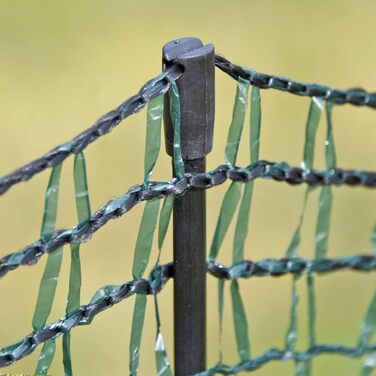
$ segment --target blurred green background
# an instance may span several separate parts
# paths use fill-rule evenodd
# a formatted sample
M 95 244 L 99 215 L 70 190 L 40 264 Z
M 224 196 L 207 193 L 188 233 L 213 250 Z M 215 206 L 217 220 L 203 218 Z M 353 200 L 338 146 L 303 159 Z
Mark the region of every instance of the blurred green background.
M 158 74 L 161 68 L 161 47 L 169 40 L 184 36 L 197 36 L 234 62 L 262 71 L 344 88 L 359 86 L 372 90 L 376 88 L 376 44 L 372 42 L 375 28 L 376 2 L 372 0 L 310 1 L 303 0 L 173 1 L 80 0 L 50 1 L 0 0 L 0 176 L 5 174 L 67 140 L 88 127 L 99 117 L 135 93 L 144 82 Z M 94 210 L 142 180 L 146 112 L 125 120 L 110 134 L 89 147 L 86 152 L 91 203 Z M 317 341 L 356 345 L 361 321 L 375 289 L 375 275 L 350 272 L 341 272 L 317 278 Z M 297 223 L 305 187 L 294 187 L 270 181 L 256 181 L 246 258 L 283 257 Z M 98 316 L 90 326 L 77 328 L 72 338 L 74 368 L 77 375 L 127 373 L 130 324 L 134 299 L 130 298 Z M 86 304 L 99 286 L 130 280 L 133 249 L 142 209 L 140 205 L 120 219 L 109 223 L 81 248 L 83 271 L 82 302 Z M 248 313 L 252 351 L 254 357 L 270 347 L 282 347 L 290 310 L 291 277 L 257 278 L 240 282 Z M 305 125 L 309 99 L 278 92 L 262 91 L 263 114 L 260 158 L 298 165 L 302 159 Z M 329 256 L 336 257 L 370 252 L 369 235 L 375 219 L 375 191 L 358 188 L 335 188 Z M 0 199 L 0 257 L 39 238 L 44 198 L 49 172 L 44 172 L 27 183 L 16 186 Z M 1 306 L 0 347 L 16 342 L 29 332 L 39 284 L 46 257 L 36 265 L 10 273 L 0 282 Z M 372 110 L 348 105 L 334 109 L 334 129 L 339 167 L 375 170 L 376 113 Z M 216 76 L 216 116 L 214 148 L 208 159 L 208 169 L 224 162 L 224 145 L 231 114 L 236 83 L 218 70 Z M 70 227 L 76 223 L 72 175 L 72 157 L 64 164 L 58 221 L 58 227 Z M 208 277 L 208 364 L 213 365 L 218 359 L 218 333 L 216 281 Z M 323 355 L 313 362 L 314 375 L 354 375 L 359 373 L 361 361 Z M 150 299 L 142 344 L 140 375 L 155 374 L 153 349 L 156 331 L 152 301 Z M 313 257 L 318 190 L 311 195 L 304 224 L 301 257 Z M 163 334 L 172 360 L 172 282 L 160 296 Z M 66 249 L 56 301 L 49 321 L 60 318 L 65 312 L 70 252 Z M 232 364 L 238 361 L 228 295 L 226 295 L 225 344 L 224 361 Z M 211 239 L 226 184 L 208 192 L 208 243 Z M 299 308 L 299 350 L 307 347 L 307 314 L 305 278 L 298 283 L 301 300 Z M 294 364 L 278 362 L 267 365 L 255 373 L 261 375 L 292 375 Z M 39 351 L 35 351 L 31 356 L 7 368 L 4 372 L 33 373 Z M 170 160 L 163 151 L 153 177 L 161 181 L 170 177 Z M 325 125 L 322 121 L 318 136 L 315 165 L 323 168 Z M 220 258 L 225 264 L 231 261 L 232 228 L 226 239 Z M 63 375 L 60 339 L 57 356 L 50 371 L 51 375 Z M 243 143 L 238 160 L 240 165 L 248 164 L 247 144 Z M 171 231 L 163 255 L 163 261 L 171 260 Z M 156 260 L 155 246 L 150 265 Z

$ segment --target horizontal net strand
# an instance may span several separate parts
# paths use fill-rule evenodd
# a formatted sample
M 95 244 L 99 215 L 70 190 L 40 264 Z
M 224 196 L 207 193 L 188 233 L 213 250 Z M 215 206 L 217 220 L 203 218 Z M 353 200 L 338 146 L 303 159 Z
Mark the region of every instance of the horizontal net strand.
M 112 289 L 111 293 L 106 293 L 106 287 L 99 290 L 99 298 L 94 297 L 91 303 L 84 305 L 73 311 L 68 315 L 52 323 L 48 324 L 33 332 L 15 344 L 4 348 L 0 350 L 0 367 L 8 366 L 32 353 L 39 345 L 56 338 L 71 331 L 74 327 L 82 325 L 89 324 L 96 315 L 127 298 L 135 294 L 143 294 L 147 295 L 154 294 L 158 294 L 162 289 L 164 285 L 171 276 L 169 267 L 159 266 L 152 273 L 149 279 L 139 279 L 124 283 L 115 289 L 111 285 Z
M 376 108 L 376 92 L 369 93 L 362 89 L 356 88 L 345 90 L 331 88 L 327 86 L 314 83 L 305 83 L 294 81 L 289 78 L 261 73 L 254 70 L 237 65 L 231 62 L 221 55 L 215 55 L 215 65 L 224 72 L 237 80 L 241 78 L 249 81 L 251 85 L 257 86 L 262 89 L 274 89 L 302 96 L 321 98 L 339 105 L 346 104 L 351 104 L 359 106 L 367 106 L 372 108 Z
M 123 284 L 108 294 L 104 294 L 87 305 L 82 305 L 68 315 L 33 332 L 17 343 L 0 350 L 0 367 L 8 366 L 33 352 L 39 345 L 71 331 L 74 327 L 87 324 L 98 314 L 127 298 L 135 294 L 158 294 L 162 289 L 164 285 L 173 275 L 173 263 L 168 263 L 155 267 L 150 274 L 149 279 L 137 279 Z M 223 279 L 234 279 L 240 277 L 263 276 L 267 275 L 276 276 L 289 273 L 318 272 L 327 272 L 342 269 L 349 269 L 367 271 L 376 269 L 376 257 L 370 256 L 355 256 L 336 259 L 322 259 L 319 264 L 314 260 L 294 259 L 288 260 L 284 259 L 278 260 L 268 259 L 255 262 L 245 261 L 232 267 L 234 269 L 238 268 L 243 265 L 253 265 L 253 273 L 247 270 L 244 274 L 237 275 L 233 273 L 229 278 L 223 275 L 219 276 L 218 269 L 222 272 L 232 269 L 208 261 L 208 272 L 216 277 Z M 214 370 L 223 374 L 232 374 L 237 372 L 256 369 L 268 362 L 275 360 L 284 360 L 293 359 L 299 361 L 310 359 L 324 353 L 329 353 L 353 357 L 359 357 L 365 354 L 376 350 L 376 344 L 362 347 L 350 348 L 339 345 L 316 345 L 305 352 L 293 352 L 282 350 L 269 350 L 259 357 L 244 361 L 235 366 L 217 365 L 206 372 Z M 276 272 L 276 266 L 285 265 L 290 262 L 289 268 L 282 273 Z M 105 291 L 105 287 L 100 290 Z
M 53 233 L 48 241 L 41 239 L 25 247 L 21 251 L 9 254 L 0 259 L 0 277 L 17 268 L 21 265 L 31 265 L 36 263 L 42 255 L 53 252 L 61 246 L 66 244 L 87 242 L 93 234 L 110 220 L 118 218 L 143 201 L 147 201 L 157 198 L 161 199 L 170 196 L 179 196 L 193 189 L 208 189 L 224 183 L 228 179 L 233 181 L 246 182 L 259 178 L 267 178 L 279 181 L 284 181 L 292 185 L 305 183 L 311 186 L 332 185 L 367 186 L 365 187 L 376 188 L 376 173 L 372 172 L 332 169 L 328 171 L 312 170 L 306 170 L 296 167 L 290 167 L 286 164 L 260 161 L 245 168 L 222 165 L 209 172 L 203 173 L 186 173 L 183 179 L 173 179 L 168 182 L 152 182 L 146 187 L 142 184 L 134 187 L 125 194 L 110 202 L 94 213 L 87 222 L 83 223 L 68 230 L 58 230 Z
M 150 100 L 168 91 L 172 82 L 179 78 L 183 74 L 182 67 L 175 65 L 165 71 L 157 77 L 149 81 L 140 89 L 139 93 L 129 98 L 115 109 L 107 113 L 95 122 L 93 126 L 87 129 L 71 140 L 63 144 L 56 147 L 41 157 L 30 162 L 14 171 L 14 172 L 0 178 L 0 196 L 16 184 L 29 180 L 35 175 L 47 169 L 58 165 L 71 155 L 80 153 L 90 144 L 102 136 L 110 132 L 123 120 L 129 116 L 138 112 L 145 107 Z
M 300 275 L 314 272 L 317 273 L 327 273 L 340 270 L 369 271 L 376 270 L 376 257 L 369 255 L 358 255 L 338 258 L 312 260 L 299 258 L 267 259 L 256 261 L 245 260 L 239 263 L 230 266 L 226 266 L 217 262 L 209 261 L 207 265 L 209 274 L 217 278 L 227 280 L 232 280 L 240 278 L 248 278 L 256 276 L 271 276 L 276 277 L 288 274 Z
M 301 352 L 276 349 L 270 349 L 266 351 L 261 355 L 257 357 L 243 361 L 233 366 L 223 364 L 219 364 L 199 374 L 201 376 L 209 376 L 217 374 L 228 375 L 232 375 L 244 371 L 253 371 L 273 361 L 281 361 L 294 360 L 297 362 L 307 361 L 321 355 L 329 354 L 342 356 L 350 358 L 359 358 L 376 350 L 376 344 L 372 344 L 368 346 L 360 347 L 350 347 L 334 344 L 317 344 L 306 351 Z

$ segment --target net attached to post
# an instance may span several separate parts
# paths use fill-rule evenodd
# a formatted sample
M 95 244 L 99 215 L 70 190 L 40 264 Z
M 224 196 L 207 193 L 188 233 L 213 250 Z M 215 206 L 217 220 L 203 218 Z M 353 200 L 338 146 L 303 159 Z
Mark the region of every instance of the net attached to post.
M 224 196 L 213 238 L 209 260 L 212 274 L 219 278 L 218 285 L 220 353 L 218 363 L 199 375 L 206 376 L 217 374 L 231 375 L 247 371 L 254 371 L 273 361 L 293 361 L 295 365 L 295 376 L 310 376 L 312 372 L 312 363 L 314 358 L 322 354 L 342 355 L 351 358 L 358 358 L 366 355 L 363 368 L 359 371 L 361 375 L 370 375 L 376 366 L 375 359 L 375 344 L 372 339 L 376 329 L 376 306 L 374 297 L 363 322 L 359 342 L 350 348 L 340 344 L 323 344 L 318 342 L 316 336 L 316 307 L 314 282 L 315 278 L 313 270 L 291 268 L 292 284 L 290 319 L 288 324 L 283 349 L 268 349 L 260 356 L 251 356 L 251 350 L 248 323 L 238 283 L 239 277 L 251 277 L 257 268 L 254 262 L 244 260 L 244 241 L 250 228 L 249 221 L 253 190 L 253 181 L 244 184 L 235 182 L 230 185 Z M 261 117 L 260 94 L 259 87 L 274 87 L 280 90 L 286 90 L 284 86 L 277 87 L 278 79 L 289 82 L 290 80 L 282 78 L 258 74 L 254 71 L 229 64 L 225 67 L 219 64 L 220 68 L 239 80 L 233 113 L 233 120 L 230 126 L 225 152 L 227 163 L 232 166 L 235 162 L 242 131 L 246 106 L 246 94 L 249 84 L 254 85 L 251 96 L 250 145 L 251 164 L 259 161 L 259 148 Z M 309 108 L 302 165 L 302 173 L 308 173 L 314 169 L 314 155 L 316 135 L 322 112 L 325 110 L 327 128 L 325 145 L 326 175 L 334 174 L 337 168 L 333 133 L 332 114 L 334 103 L 326 100 L 329 96 L 325 98 L 312 96 Z M 311 264 L 322 264 L 328 260 L 328 245 L 333 194 L 331 184 L 326 184 L 321 187 L 318 202 L 318 212 L 316 224 L 315 253 L 313 260 L 307 260 Z M 234 327 L 234 333 L 239 359 L 238 364 L 228 365 L 223 363 L 222 335 L 224 300 L 224 286 L 226 280 L 230 281 Z M 308 314 L 308 343 L 305 351 L 298 351 L 296 347 L 298 336 L 298 309 L 299 299 L 296 284 L 302 277 L 306 278 Z M 302 227 L 308 199 L 317 185 L 309 184 L 306 189 L 297 227 L 287 248 L 285 262 L 292 264 L 298 261 Z M 226 233 L 235 216 L 238 210 L 233 243 L 233 264 L 229 267 L 218 264 L 218 269 L 214 266 Z M 264 263 L 270 265 L 270 275 L 281 275 L 266 259 Z M 289 167 L 284 162 L 280 166 Z M 219 56 L 217 61 L 223 62 Z
M 185 174 L 180 145 L 180 101 L 176 81 L 183 73 L 180 67 L 174 65 L 142 87 L 140 92 L 101 118 L 90 128 L 73 139 L 6 176 L 0 178 L 0 195 L 13 186 L 48 168 L 52 169 L 45 197 L 45 207 L 40 238 L 18 251 L 8 254 L 0 259 L 0 278 L 22 266 L 34 264 L 45 258 L 46 264 L 40 284 L 31 332 L 18 342 L 0 349 L 0 366 L 5 367 L 29 355 L 38 348 L 42 347 L 36 367 L 36 374 L 47 374 L 54 359 L 57 341 L 62 337 L 64 374 L 69 376 L 75 373 L 74 356 L 71 352 L 71 332 L 75 327 L 90 324 L 97 314 L 135 295 L 129 347 L 129 373 L 137 376 L 142 358 L 142 340 L 147 302 L 153 300 L 155 312 L 155 374 L 173 376 L 173 371 L 162 334 L 162 326 L 157 296 L 174 273 L 172 264 L 160 264 L 160 257 L 172 213 L 174 199 L 193 189 L 210 189 L 229 180 L 230 184 L 223 198 L 210 249 L 207 265 L 208 274 L 218 279 L 219 342 L 222 338 L 225 288 L 229 289 L 233 319 L 233 332 L 239 361 L 235 364 L 224 364 L 223 359 L 223 347 L 221 343 L 217 362 L 200 375 L 233 374 L 256 370 L 273 361 L 292 361 L 297 376 L 311 376 L 314 359 L 323 354 L 365 359 L 359 375 L 370 376 L 376 367 L 376 291 L 370 303 L 353 346 L 319 342 L 316 333 L 316 304 L 315 285 L 316 275 L 344 270 L 371 272 L 376 270 L 376 226 L 371 235 L 372 249 L 370 253 L 329 259 L 328 248 L 333 197 L 332 185 L 376 188 L 376 172 L 338 169 L 334 142 L 332 116 L 334 106 L 347 103 L 376 108 L 376 94 L 357 89 L 339 90 L 316 84 L 299 83 L 283 77 L 268 75 L 235 65 L 222 57 L 216 55 L 216 66 L 237 80 L 235 100 L 225 151 L 225 162 L 209 172 Z M 110 131 L 128 116 L 147 106 L 145 155 L 143 181 L 92 213 L 90 206 L 85 161 L 83 151 L 89 144 Z M 137 204 L 145 204 L 134 250 L 132 274 L 127 282 L 117 285 L 106 285 L 97 290 L 90 302 L 86 304 L 80 303 L 81 277 L 80 246 L 110 221 L 128 213 Z M 256 179 L 262 179 L 306 185 L 297 225 L 282 259 L 245 260 L 245 243 L 248 233 L 252 235 L 251 213 Z M 284 162 L 270 162 L 259 159 L 261 127 L 261 89 L 275 89 L 311 98 L 309 106 L 304 145 L 302 167 L 293 167 Z M 255 356 L 252 350 L 252 320 L 248 317 L 239 282 L 240 278 L 289 275 L 292 279 L 290 314 L 281 348 L 270 348 Z M 74 154 L 74 182 L 78 224 L 67 230 L 56 229 L 60 175 L 64 160 Z M 173 149 L 176 178 L 160 182 L 152 180 L 152 173 L 160 152 L 163 108 L 163 95 L 167 93 L 170 97 L 170 110 L 174 131 Z M 70 245 L 71 260 L 66 314 L 56 321 L 47 323 L 54 301 L 65 245 Z M 315 236 L 315 255 L 309 260 L 300 257 L 301 233 L 307 205 L 315 189 L 319 190 Z M 298 331 L 298 306 L 300 302 L 297 286 L 298 280 L 305 280 L 307 291 L 308 319 L 308 342 L 303 352 L 297 349 Z M 319 122 L 324 113 L 326 122 L 325 170 L 314 169 L 314 153 Z M 232 265 L 226 266 L 218 262 L 222 244 L 233 221 L 235 226 L 232 250 Z M 239 167 L 236 162 L 245 124 L 249 125 L 249 166 Z M 157 260 L 149 275 L 145 275 L 153 251 Z M 157 249 L 153 250 L 153 238 L 157 231 Z M 250 107 L 250 118 L 246 119 L 247 107 Z

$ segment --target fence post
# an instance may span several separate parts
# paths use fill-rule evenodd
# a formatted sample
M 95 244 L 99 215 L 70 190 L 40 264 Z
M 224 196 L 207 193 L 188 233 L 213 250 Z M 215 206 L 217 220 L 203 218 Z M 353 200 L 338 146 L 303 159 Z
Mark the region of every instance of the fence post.
M 206 366 L 206 203 L 204 190 L 193 190 L 175 200 L 173 218 L 174 272 L 174 328 L 175 376 L 187 376 L 205 370 Z M 180 97 L 181 126 L 181 148 L 186 173 L 204 172 L 206 165 L 205 156 L 211 151 L 213 138 L 214 114 L 214 46 L 210 44 L 203 47 L 201 40 L 194 38 L 182 38 L 167 43 L 163 49 L 163 68 L 165 69 L 175 63 L 181 64 L 184 68 L 184 75 L 176 81 Z M 173 157 L 173 130 L 169 110 L 169 98 L 166 94 L 164 116 L 166 148 L 168 154 Z

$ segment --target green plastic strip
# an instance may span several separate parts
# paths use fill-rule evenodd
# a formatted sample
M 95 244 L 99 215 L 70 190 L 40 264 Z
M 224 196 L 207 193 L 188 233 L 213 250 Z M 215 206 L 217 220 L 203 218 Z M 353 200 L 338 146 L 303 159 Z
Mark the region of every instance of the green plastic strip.
M 319 199 L 319 210 L 316 231 L 316 259 L 326 258 L 328 247 L 328 241 L 330 225 L 330 220 L 332 204 L 332 190 L 330 186 L 326 186 L 322 188 Z M 328 170 L 336 167 L 336 156 L 333 136 L 332 115 L 333 103 L 326 102 L 327 133 L 325 147 L 326 145 L 326 166 Z
M 71 334 L 70 332 L 63 334 L 62 344 L 63 354 L 63 358 L 64 376 L 69 376 L 73 375 L 72 359 L 71 354 Z
M 45 323 L 51 310 L 61 265 L 62 257 L 62 248 L 59 249 L 48 255 L 48 257 L 45 269 L 40 286 L 37 303 L 32 323 L 34 329 L 37 329 L 43 326 Z
M 145 155 L 144 167 L 145 175 L 145 184 L 149 183 L 152 175 L 152 171 L 155 165 L 160 150 L 161 138 L 161 127 L 163 112 L 163 94 L 149 101 L 147 112 L 146 142 L 145 148 L 148 152 Z
M 142 277 L 146 269 L 149 260 L 160 207 L 160 199 L 154 199 L 146 203 L 143 213 L 140 225 L 135 248 L 132 272 L 134 280 Z M 145 185 L 149 183 L 156 162 L 160 151 L 161 125 L 163 113 L 163 95 L 160 95 L 149 102 L 147 113 L 147 124 L 145 158 Z M 131 338 L 129 350 L 130 354 L 130 364 L 129 362 L 130 375 L 137 375 L 137 371 L 139 363 L 139 356 L 147 299 L 145 295 L 141 294 L 137 294 L 134 308 L 132 324 Z M 179 178 L 184 174 L 184 165 L 181 157 L 180 140 L 180 106 L 179 97 L 176 84 L 173 84 L 170 91 L 171 115 L 174 127 L 174 157 L 176 173 Z M 159 261 L 161 248 L 166 234 L 170 218 L 173 202 L 171 199 L 165 199 L 160 220 L 158 241 L 159 249 L 157 265 Z M 163 352 L 159 343 L 156 348 L 157 368 L 163 359 Z M 160 330 L 159 314 L 156 300 L 155 299 L 156 308 L 157 330 L 157 342 L 159 338 Z
M 330 215 L 332 204 L 332 192 L 330 187 L 323 187 L 320 193 L 319 202 L 319 208 L 316 227 L 316 251 L 315 257 L 317 258 L 326 256 L 328 247 L 329 227 L 330 223 Z M 314 284 L 314 277 L 310 272 L 307 276 L 307 288 L 308 310 L 308 341 L 310 348 L 316 344 L 316 302 Z M 335 151 L 334 147 L 332 121 L 331 118 L 333 105 L 326 102 L 327 135 L 325 145 L 326 146 L 325 151 L 327 167 L 336 167 L 334 166 L 329 166 L 330 163 L 335 163 Z M 312 361 L 308 360 L 307 362 L 304 362 L 304 375 L 309 376 L 312 372 Z M 315 116 L 320 118 L 320 114 Z M 314 148 L 314 142 L 312 146 Z M 311 162 L 313 163 L 313 158 Z
M 157 295 L 154 295 L 155 310 L 157 330 L 156 344 L 155 347 L 156 360 L 157 376 L 173 376 L 170 363 L 167 354 L 166 349 L 163 338 L 161 332 L 161 326 L 159 310 L 158 306 Z
M 234 238 L 233 249 L 233 263 L 235 264 L 244 260 L 244 246 L 248 231 L 251 206 L 254 182 L 252 181 L 245 184 L 243 195 L 239 209 Z M 248 324 L 241 296 L 239 289 L 238 282 L 234 280 L 231 284 L 230 288 L 233 306 L 235 331 L 237 346 L 240 358 L 244 360 L 250 357 L 250 346 L 248 334 Z M 250 130 L 249 144 L 250 152 L 250 163 L 256 162 L 259 158 L 259 147 L 261 120 L 261 101 L 259 88 L 253 87 L 251 95 Z M 248 86 L 242 90 L 247 92 L 248 92 Z M 234 154 L 236 159 L 237 147 Z
M 306 140 L 304 149 L 303 168 L 308 169 L 312 169 L 313 165 L 314 157 L 314 152 L 316 135 L 318 126 L 323 108 L 323 104 L 322 100 L 315 97 L 313 97 L 311 101 L 307 123 L 306 130 Z
M 306 134 L 304 150 L 303 155 L 303 160 L 302 164 L 305 169 L 312 169 L 313 165 L 314 157 L 314 148 L 317 130 L 320 119 L 320 117 L 323 108 L 322 101 L 314 97 L 311 101 L 306 127 Z M 306 206 L 309 193 L 314 189 L 308 186 L 304 197 L 302 210 L 299 219 L 298 225 L 295 231 L 291 242 L 286 253 L 286 257 L 296 257 L 300 245 L 300 241 L 301 237 L 300 234 L 304 216 Z
M 77 217 L 80 224 L 85 222 L 89 219 L 91 215 L 90 202 L 89 198 L 87 177 L 85 157 L 84 157 L 83 153 L 79 153 L 75 156 L 74 165 L 74 176 L 75 192 L 75 196 L 77 212 Z
M 314 160 L 314 152 L 316 135 L 323 108 L 323 102 L 319 99 L 314 97 L 311 101 L 306 126 L 306 132 L 302 166 L 307 170 L 312 169 Z M 297 311 L 299 299 L 296 287 L 298 276 L 293 276 L 292 289 L 291 310 L 289 327 L 286 334 L 285 341 L 286 348 L 291 351 L 295 350 L 298 335 L 297 330 Z M 299 218 L 298 224 L 286 253 L 286 257 L 288 258 L 297 257 L 301 241 L 301 231 L 309 194 L 315 189 L 307 186 L 304 197 L 302 209 Z M 295 365 L 295 375 L 297 376 L 309 374 L 310 364 L 302 364 L 298 361 Z
M 285 344 L 286 350 L 290 351 L 294 351 L 296 345 L 297 339 L 297 309 L 299 298 L 296 288 L 296 281 L 297 281 L 299 277 L 294 275 L 293 279 L 292 288 L 292 299 L 290 315 L 290 320 L 288 329 L 287 333 L 285 337 Z
M 238 281 L 234 279 L 231 283 L 230 287 L 232 300 L 233 310 L 233 316 L 235 332 L 238 351 L 241 360 L 248 360 L 250 357 L 250 347 L 248 333 L 248 325 L 246 317 L 246 313 L 244 307 L 241 297 L 239 289 Z
M 308 307 L 308 330 L 309 346 L 312 347 L 316 344 L 316 328 L 315 324 L 316 316 L 316 306 L 314 288 L 314 278 L 312 273 L 308 273 L 307 276 L 307 285 Z
M 326 186 L 321 189 L 319 200 L 319 208 L 317 221 L 316 232 L 316 250 L 315 259 L 321 259 L 326 257 L 328 249 L 329 232 L 330 224 L 330 220 L 332 204 L 332 190 L 330 186 Z
M 317 130 L 323 108 L 323 104 L 321 100 L 314 97 L 311 101 L 309 111 L 306 127 L 305 146 L 304 144 L 303 160 L 302 164 L 304 169 L 312 169 L 313 165 L 314 157 L 314 149 Z M 286 253 L 286 257 L 296 257 L 299 249 L 301 238 L 301 230 L 308 198 L 308 196 L 314 188 L 308 186 L 304 196 L 302 210 L 300 214 L 299 219 L 298 225 L 295 231 L 292 239 Z
M 376 290 L 373 297 L 373 298 L 369 307 L 361 328 L 361 332 L 359 340 L 359 346 L 366 346 L 370 344 L 373 336 L 376 330 Z M 361 372 L 361 376 L 371 376 L 372 372 L 376 367 L 376 351 L 370 355 L 366 357 Z M 372 231 L 371 238 L 372 252 L 375 257 L 376 255 L 376 225 Z
M 182 156 L 181 148 L 180 129 L 181 116 L 180 111 L 180 98 L 177 85 L 175 82 L 171 84 L 171 88 L 169 92 L 170 98 L 170 111 L 172 122 L 174 128 L 173 147 L 173 153 L 174 167 L 176 176 L 180 179 L 184 178 L 185 171 L 184 164 Z
M 150 254 L 159 211 L 160 201 L 159 199 L 154 199 L 146 203 L 141 221 L 135 248 L 133 267 L 132 271 L 134 280 L 135 279 L 141 278 L 148 264 Z M 137 371 L 139 362 L 139 354 L 146 307 L 146 295 L 138 294 L 136 298 L 133 315 L 130 348 L 130 362 L 129 367 L 130 371 L 130 375 L 137 375 Z
M 227 141 L 225 150 L 225 154 L 226 162 L 231 165 L 234 165 L 236 161 L 239 145 L 244 123 L 247 106 L 247 99 L 249 87 L 249 82 L 240 78 L 237 85 L 236 95 L 233 110 L 232 121 L 229 129 Z
M 160 203 L 160 199 L 154 199 L 147 202 L 145 206 L 136 243 L 132 273 L 133 271 L 133 278 L 136 279 L 141 278 L 146 268 L 148 263 L 152 245 L 153 238 L 155 230 L 158 217 Z
M 309 362 L 305 362 L 297 361 L 295 367 L 295 376 L 306 376 L 310 375 L 311 369 L 311 365 Z
M 374 336 L 376 329 L 376 290 L 373 297 L 373 298 L 369 307 L 361 328 L 361 332 L 359 340 L 359 346 L 361 347 L 366 346 L 370 344 L 373 336 Z M 370 376 L 376 367 L 376 352 L 374 352 L 365 359 L 363 366 L 361 370 L 361 376 Z
M 218 283 L 218 306 L 219 326 L 219 359 L 220 363 L 222 363 L 223 357 L 223 319 L 224 299 L 224 288 L 225 280 L 219 278 Z
M 56 289 L 62 261 L 63 253 L 63 247 L 60 247 L 58 250 L 48 255 L 47 261 L 40 284 L 37 301 L 32 322 L 33 329 L 36 330 L 44 326 L 51 311 Z M 42 239 L 48 241 L 55 230 L 58 205 L 59 188 L 62 165 L 61 163 L 52 169 L 45 197 L 45 201 L 44 214 L 42 223 L 41 234 Z M 55 340 L 46 341 L 41 351 L 35 373 L 39 375 L 46 375 L 51 364 L 55 351 Z
M 376 352 L 367 357 L 365 361 L 362 369 L 360 374 L 362 375 L 360 376 L 370 376 L 373 374 L 374 376 L 374 373 L 373 372 L 376 367 Z
M 361 333 L 359 343 L 360 347 L 363 347 L 369 345 L 376 330 L 376 293 L 375 293 L 370 306 L 368 310 L 361 329 Z
M 301 229 L 303 224 L 304 216 L 307 204 L 309 194 L 314 189 L 310 187 L 309 186 L 306 190 L 304 195 L 302 208 L 299 217 L 299 219 L 297 227 L 294 232 L 292 239 L 286 252 L 286 257 L 288 258 L 292 258 L 297 257 L 299 248 L 300 247 L 301 237 Z
M 334 140 L 333 132 L 332 117 L 332 113 L 334 104 L 331 102 L 326 102 L 326 113 L 327 129 L 327 133 L 325 146 L 326 146 L 325 152 L 326 158 L 326 164 L 328 168 L 335 168 L 337 164 L 336 161 L 336 156 Z
M 308 341 L 310 348 L 316 344 L 316 305 L 314 285 L 314 277 L 312 273 L 307 273 L 307 287 L 308 309 Z M 310 376 L 312 372 L 312 360 L 310 359 L 300 364 L 300 370 L 299 368 L 299 364 L 296 365 L 296 376 Z
M 171 218 L 171 214 L 173 209 L 174 200 L 174 196 L 169 196 L 164 199 L 164 201 L 160 214 L 159 220 L 158 239 L 158 246 L 160 251 L 161 251 Z M 158 258 L 158 263 L 159 261 L 159 256 Z
M 243 195 L 239 210 L 235 231 L 233 250 L 233 264 L 243 261 L 244 257 L 244 249 L 245 241 L 247 236 L 251 206 L 254 182 L 251 181 L 245 184 Z M 253 163 L 259 160 L 260 129 L 261 125 L 261 106 L 260 89 L 257 87 L 253 87 L 251 97 L 250 129 L 250 162 Z
M 260 132 L 261 126 L 261 102 L 260 89 L 255 86 L 252 89 L 251 98 L 250 127 L 250 158 L 252 163 L 258 161 L 259 157 Z
M 217 257 L 220 247 L 227 232 L 230 224 L 234 215 L 240 199 L 241 193 L 241 182 L 232 182 L 224 197 L 217 222 L 215 231 L 209 255 L 209 260 L 214 261 Z
M 168 357 L 164 342 L 163 337 L 161 333 L 161 324 L 159 311 L 158 304 L 158 299 L 157 295 L 154 295 L 155 311 L 157 330 L 155 350 L 157 373 L 158 376 L 172 376 L 172 372 L 170 363 Z M 158 237 L 158 245 L 159 251 L 156 266 L 160 265 L 159 264 L 161 252 L 163 245 L 170 221 L 171 216 L 173 207 L 174 200 L 174 196 L 169 196 L 164 199 L 164 202 L 162 208 L 160 212 L 159 220 Z
M 44 239 L 49 240 L 54 232 L 56 227 L 56 222 L 58 203 L 58 199 L 60 179 L 61 174 L 62 164 L 60 164 L 53 168 L 51 173 L 47 189 L 45 196 L 45 203 L 43 221 L 42 220 L 41 237 Z
M 247 106 L 247 99 L 249 88 L 249 83 L 241 78 L 237 84 L 236 94 L 233 108 L 232 119 L 229 129 L 225 151 L 225 158 L 227 163 L 231 165 L 235 165 L 244 124 L 245 117 Z M 233 218 L 241 196 L 241 183 L 237 182 L 232 182 L 225 195 L 222 203 L 209 253 L 209 260 L 213 261 L 217 258 L 219 250 Z M 247 325 L 243 304 L 240 295 L 238 287 L 231 283 L 232 296 L 234 315 L 241 317 L 243 319 L 241 323 L 234 322 L 238 349 L 241 359 L 247 351 L 244 341 L 248 342 L 248 338 L 244 339 L 240 333 L 242 325 Z M 219 280 L 218 287 L 218 303 L 219 325 L 219 356 L 221 362 L 222 360 L 222 342 L 223 320 L 224 298 L 224 282 Z M 247 229 L 240 225 L 238 218 L 238 223 L 236 227 L 237 234 L 234 240 L 234 254 L 242 254 L 244 245 L 239 237 L 245 236 Z M 253 187 L 248 187 L 245 200 L 249 202 L 248 208 L 244 208 L 238 217 L 248 216 Z M 256 121 L 255 117 L 257 110 L 255 109 L 251 115 L 251 123 Z M 251 148 L 251 154 L 258 150 L 258 144 Z M 251 98 L 257 101 L 256 90 Z M 257 135 L 257 130 L 251 130 L 253 136 Z M 255 106 L 259 105 L 259 100 Z M 249 353 L 249 343 L 248 345 L 248 355 Z M 245 334 L 247 338 L 247 331 Z
M 232 119 L 229 130 L 227 140 L 225 151 L 225 157 L 228 164 L 234 165 L 236 161 L 241 136 L 243 128 L 247 104 L 247 98 L 249 87 L 249 83 L 241 78 L 238 82 L 233 110 Z M 216 259 L 221 245 L 234 215 L 241 196 L 241 183 L 237 182 L 232 182 L 224 197 L 217 222 L 215 231 L 209 255 L 209 259 L 213 261 Z
M 302 163 L 305 169 L 311 169 L 313 165 L 314 155 L 314 147 L 316 138 L 316 134 L 318 126 L 320 121 L 320 117 L 322 110 L 322 103 L 318 98 L 313 98 L 310 105 L 309 110 L 306 128 L 306 136 L 305 140 L 303 156 L 303 161 Z M 300 234 L 303 223 L 304 215 L 307 204 L 308 196 L 314 188 L 308 187 L 306 190 L 303 201 L 303 205 L 302 210 L 300 214 L 298 224 L 286 253 L 286 257 L 290 258 L 297 256 L 300 244 L 301 236 Z
M 130 375 L 134 376 L 137 375 L 137 371 L 139 363 L 139 359 L 142 333 L 144 322 L 147 298 L 145 294 L 137 294 L 136 297 L 134 310 L 132 324 L 132 329 L 130 343 L 130 362 L 129 367 L 130 371 Z
M 55 339 L 45 342 L 44 344 L 41 351 L 38 362 L 35 372 L 35 375 L 47 375 L 47 373 L 52 363 L 55 354 L 56 348 L 56 341 Z
M 83 153 L 79 153 L 75 156 L 74 163 L 74 174 L 75 194 L 78 222 L 83 223 L 89 220 L 91 213 L 88 188 L 85 158 Z M 71 256 L 70 273 L 68 297 L 66 313 L 68 315 L 79 307 L 80 303 L 81 277 L 80 246 L 79 244 L 71 244 Z M 71 333 L 67 333 L 63 335 L 63 358 L 64 372 L 65 376 L 69 376 L 73 375 L 70 345 L 71 337 Z
M 319 198 L 319 207 L 317 220 L 315 241 L 316 241 L 315 259 L 321 259 L 326 257 L 328 252 L 328 246 L 332 205 L 332 189 L 330 186 L 324 186 L 321 190 Z M 308 315 L 308 330 L 309 346 L 312 347 L 316 344 L 316 306 L 314 284 L 314 277 L 310 272 L 307 276 Z M 336 167 L 336 157 L 333 133 L 332 118 L 333 103 L 325 102 L 327 130 L 325 146 L 326 166 L 328 170 Z M 306 375 L 311 375 L 312 361 L 310 360 L 306 362 Z

